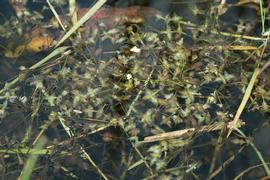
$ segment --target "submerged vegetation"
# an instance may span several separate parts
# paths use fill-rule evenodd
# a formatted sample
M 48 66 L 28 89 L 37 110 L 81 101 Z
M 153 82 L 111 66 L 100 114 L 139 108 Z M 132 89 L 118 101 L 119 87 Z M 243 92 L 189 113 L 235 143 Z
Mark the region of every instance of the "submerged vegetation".
M 15 35 L 8 30 L 16 26 L 16 34 L 24 38 L 20 41 L 11 41 L 1 54 L 9 58 L 9 62 L 21 64 L 18 76 L 2 85 L 0 92 L 1 166 L 0 170 L 3 178 L 12 178 L 31 173 L 33 178 L 46 177 L 53 179 L 88 179 L 86 177 L 110 179 L 175 179 L 209 179 L 225 177 L 229 179 L 245 177 L 253 179 L 270 176 L 269 165 L 269 150 L 259 149 L 259 142 L 266 141 L 263 148 L 267 148 L 269 141 L 259 139 L 269 135 L 269 115 L 270 87 L 269 52 L 267 26 L 263 23 L 263 35 L 255 36 L 256 29 L 247 29 L 240 20 L 235 29 L 225 28 L 227 23 L 221 20 L 222 14 L 234 7 L 233 4 L 209 3 L 205 7 L 211 8 L 207 15 L 200 4 L 194 4 L 192 16 L 203 20 L 197 24 L 176 14 L 170 14 L 151 8 L 135 11 L 140 6 L 130 6 L 127 12 L 124 8 L 115 9 L 115 14 L 107 17 L 106 12 L 111 8 L 96 10 L 101 14 L 94 23 L 89 23 L 91 19 L 75 33 L 68 36 L 69 40 L 61 41 L 61 33 L 43 32 L 44 28 L 51 27 L 35 14 L 27 18 L 35 19 L 37 27 L 25 34 L 24 24 L 14 18 L 4 24 L 0 29 L 3 38 L 10 39 Z M 266 15 L 270 5 L 266 3 L 261 5 L 254 3 L 263 14 L 257 14 L 259 20 L 265 22 L 269 19 Z M 39 56 L 30 55 L 30 59 L 45 56 L 41 61 L 34 61 L 30 64 L 23 65 L 30 53 L 39 52 Z M 245 156 L 253 156 L 247 164 L 241 164 L 241 154 Z M 29 163 L 28 155 L 39 155 L 38 160 L 34 158 L 35 166 Z M 57 47 L 53 49 L 53 40 L 60 42 Z M 117 11 L 122 13 L 122 19 L 118 19 Z M 27 174 L 26 169 L 25 162 L 31 168 Z M 254 141 L 250 137 L 254 132 L 261 135 L 254 135 Z M 36 144 L 45 144 L 41 147 L 36 148 Z M 260 116 L 253 118 L 251 123 L 249 116 Z M 138 16 L 130 12 L 134 10 Z M 144 14 L 143 20 L 139 13 Z M 141 13 L 150 11 L 155 13 Z

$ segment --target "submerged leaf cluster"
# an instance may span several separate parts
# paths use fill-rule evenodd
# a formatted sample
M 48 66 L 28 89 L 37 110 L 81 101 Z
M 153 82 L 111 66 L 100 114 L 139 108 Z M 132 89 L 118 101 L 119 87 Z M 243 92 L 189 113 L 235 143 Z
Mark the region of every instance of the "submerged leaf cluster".
M 55 122 L 64 122 L 75 137 L 80 134 L 85 134 L 93 132 L 102 127 L 117 126 L 124 132 L 121 136 L 130 140 L 136 145 L 146 136 L 158 134 L 172 130 L 197 127 L 218 122 L 227 122 L 232 118 L 232 114 L 240 101 L 243 93 L 248 84 L 248 79 L 253 71 L 244 71 L 247 65 L 245 61 L 239 61 L 228 49 L 208 47 L 195 49 L 189 48 L 183 42 L 183 37 L 177 36 L 183 32 L 178 23 L 180 18 L 166 16 L 159 20 L 165 26 L 163 30 L 156 31 L 150 28 L 131 24 L 127 26 L 93 33 L 90 37 L 86 38 L 82 29 L 83 40 L 79 38 L 73 41 L 73 53 L 62 58 L 60 64 L 33 74 L 26 79 L 24 86 L 21 90 L 17 88 L 0 96 L 1 103 L 0 110 L 0 118 L 6 118 L 15 104 L 22 104 L 25 112 L 31 112 L 32 119 L 38 118 L 41 126 L 44 119 Z M 173 169 L 183 154 L 181 147 L 190 145 L 196 139 L 191 137 L 174 139 L 143 146 L 138 144 L 139 149 L 155 173 L 161 172 L 172 177 L 180 177 L 191 172 L 200 166 L 202 162 L 198 159 L 192 157 L 193 152 L 190 150 L 186 155 L 190 157 L 183 167 L 179 169 Z M 253 94 L 254 100 L 250 105 L 251 109 L 255 109 L 269 112 L 269 102 L 270 96 L 269 83 L 265 74 L 260 80 L 263 84 L 256 87 Z M 140 158 L 135 151 L 131 155 L 134 162 Z M 27 89 L 28 97 L 24 98 L 23 89 Z M 177 24 L 177 29 L 173 29 L 172 25 Z M 251 61 L 248 66 L 254 66 Z M 143 173 L 147 174 L 148 169 Z

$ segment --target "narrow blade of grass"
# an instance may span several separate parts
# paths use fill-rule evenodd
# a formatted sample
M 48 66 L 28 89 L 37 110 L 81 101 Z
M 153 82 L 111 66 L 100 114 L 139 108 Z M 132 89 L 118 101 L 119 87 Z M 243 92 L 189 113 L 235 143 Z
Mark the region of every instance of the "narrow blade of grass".
M 63 30 L 66 31 L 65 27 L 62 22 L 58 14 L 55 9 L 52 5 L 49 0 L 47 0 L 47 5 L 48 3 L 49 7 L 53 13 L 58 22 Z
M 254 71 L 253 75 L 249 83 L 243 98 L 241 103 L 238 109 L 234 118 L 231 122 L 230 121 L 228 126 L 229 130 L 229 133 L 228 131 L 227 137 L 229 137 L 229 136 L 233 130 L 234 129 L 238 128 L 242 125 L 240 123 L 241 121 L 239 119 L 247 103 L 250 96 L 256 80 L 260 72 L 260 69 L 258 68 L 257 67 Z
M 40 154 L 30 154 L 30 155 L 27 160 L 26 164 L 25 164 L 22 172 L 21 173 L 20 177 L 17 179 L 22 180 L 26 180 L 30 179 L 32 172 L 38 159 L 39 155 Z M 34 148 L 34 149 L 38 149 L 41 150 L 47 142 L 47 140 L 43 135 L 39 140 Z
M 236 129 L 237 132 L 242 136 L 246 138 L 247 142 L 253 149 L 262 163 L 265 170 L 268 176 L 270 176 L 270 170 L 267 164 L 262 155 L 253 142 L 249 140 L 246 136 L 240 129 Z
M 87 13 L 75 24 L 73 26 L 64 36 L 56 45 L 57 48 L 60 44 L 61 44 L 67 39 L 82 25 L 91 17 L 104 5 L 107 0 L 100 0 L 90 9 L 89 9 Z
M 22 73 L 21 73 L 13 80 L 5 84 L 4 89 L 3 87 L 0 91 L 0 95 L 1 94 L 9 89 L 17 83 L 21 81 L 25 78 L 27 73 L 24 73 L 31 70 L 34 70 L 42 65 L 54 57 L 65 52 L 69 47 L 65 46 L 66 47 L 60 47 L 56 49 L 44 58 L 37 63 L 32 66 L 27 70 L 26 70 Z

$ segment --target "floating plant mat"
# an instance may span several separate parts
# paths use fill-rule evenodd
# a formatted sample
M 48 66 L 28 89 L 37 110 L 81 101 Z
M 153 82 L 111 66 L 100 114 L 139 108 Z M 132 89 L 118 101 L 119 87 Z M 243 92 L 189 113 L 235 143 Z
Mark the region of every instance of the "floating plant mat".
M 206 29 L 185 21 L 178 16 L 159 15 L 149 20 L 149 24 L 128 23 L 109 29 L 100 27 L 99 31 L 89 33 L 85 28 L 80 29 L 80 35 L 74 35 L 71 46 L 58 48 L 40 62 L 22 72 L 20 78 L 7 84 L 1 91 L 0 101 L 1 131 L 3 144 L 2 149 L 8 148 L 6 152 L 10 159 L 15 160 L 14 152 L 23 158 L 31 144 L 35 144 L 42 135 L 48 136 L 49 141 L 41 150 L 29 149 L 29 153 L 38 153 L 42 156 L 35 169 L 36 175 L 44 173 L 43 167 L 48 166 L 47 176 L 52 171 L 59 177 L 81 179 L 91 175 L 95 178 L 101 176 L 105 179 L 110 177 L 119 178 L 153 178 L 157 176 L 167 176 L 172 178 L 197 177 L 196 173 L 203 177 L 214 177 L 222 170 L 219 166 L 225 166 L 235 158 L 223 160 L 221 165 L 208 157 L 210 152 L 217 153 L 225 144 L 229 122 L 233 122 L 240 127 L 244 124 L 242 120 L 234 116 L 241 102 L 248 112 L 256 110 L 262 114 L 269 113 L 269 70 L 260 71 L 265 61 L 262 48 L 267 46 L 262 42 L 267 39 L 220 32 Z M 234 144 L 242 147 L 234 154 L 241 154 L 246 144 L 255 145 L 240 132 L 241 137 L 231 140 Z M 188 36 L 193 39 L 194 44 L 185 45 L 184 41 Z M 216 149 L 214 150 L 209 147 L 196 147 L 206 142 Z M 209 172 L 200 172 L 208 165 L 213 161 Z M 260 158 L 266 172 L 269 171 L 264 159 Z M 19 164 L 14 167 L 9 167 L 10 172 L 19 169 Z M 18 146 L 14 141 L 26 143 Z M 159 26 L 155 26 L 151 21 L 157 22 Z M 239 108 L 237 117 L 243 111 Z M 215 42 L 208 40 L 207 38 L 215 39 Z M 269 54 L 266 47 L 265 54 Z

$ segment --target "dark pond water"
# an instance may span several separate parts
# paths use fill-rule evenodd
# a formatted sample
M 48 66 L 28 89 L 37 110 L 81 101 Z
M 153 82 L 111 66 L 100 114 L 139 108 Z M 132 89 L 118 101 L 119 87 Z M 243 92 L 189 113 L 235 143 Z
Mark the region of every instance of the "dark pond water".
M 214 171 L 209 170 L 214 166 L 214 170 L 221 168 L 212 179 L 232 179 L 247 169 L 251 168 L 243 177 L 243 179 L 259 179 L 267 175 L 254 149 L 248 146 L 238 153 L 243 144 L 244 140 L 233 134 L 230 138 L 226 139 L 226 133 L 216 132 L 199 133 L 192 136 L 192 140 L 184 147 L 174 142 L 177 148 L 165 150 L 159 153 L 160 149 L 156 150 L 160 157 L 151 157 L 154 147 L 169 148 L 161 142 L 149 143 L 138 147 L 155 173 L 150 173 L 129 139 L 130 135 L 120 128 L 112 126 L 97 133 L 87 134 L 88 122 L 79 116 L 68 119 L 68 125 L 78 127 L 76 134 L 72 139 L 68 137 L 61 123 L 52 122 L 44 133 L 50 144 L 56 144 L 55 152 L 46 156 L 41 156 L 32 177 L 36 179 L 102 179 L 100 173 L 83 158 L 82 147 L 94 160 L 97 165 L 109 179 L 141 179 L 145 178 L 176 179 L 205 179 L 210 178 Z M 243 29 L 243 35 L 259 37 L 262 30 L 258 8 L 258 4 L 252 3 L 239 6 L 233 6 L 239 1 L 227 1 L 229 7 L 225 13 L 219 16 L 213 7 L 219 6 L 219 1 L 207 1 L 203 0 L 193 1 L 180 1 L 151 0 L 147 1 L 133 0 L 111 0 L 106 5 L 123 8 L 133 6 L 148 6 L 159 10 L 164 16 L 176 14 L 185 22 L 193 22 L 199 29 L 183 26 L 182 39 L 185 47 L 195 51 L 201 47 L 233 44 L 237 39 L 227 36 L 212 34 L 211 30 L 233 33 L 239 33 L 239 23 Z M 25 147 L 29 147 L 40 130 L 40 126 L 48 119 L 49 111 L 54 111 L 50 106 L 39 107 L 37 116 L 31 117 L 34 110 L 30 108 L 34 104 L 28 103 L 17 103 L 11 102 L 7 109 L 7 114 L 0 122 L 0 150 L 17 149 Z M 152 135 L 157 132 L 177 130 L 192 127 L 198 127 L 216 121 L 221 117 L 215 112 L 223 110 L 231 114 L 235 113 L 242 99 L 242 90 L 236 85 L 239 81 L 232 83 L 222 91 L 225 95 L 219 101 L 224 104 L 223 108 L 217 104 L 209 105 L 208 112 L 198 111 L 202 114 L 186 116 L 187 122 L 173 123 L 169 125 L 162 124 L 156 128 L 140 123 L 134 130 L 141 130 L 137 138 L 142 141 L 145 136 Z M 270 158 L 269 144 L 270 146 L 269 110 L 264 112 L 247 108 L 240 117 L 246 124 L 241 129 L 255 145 L 268 165 Z M 48 54 L 46 51 L 35 54 L 27 53 L 17 58 L 6 58 L 3 48 L 0 52 L 0 88 L 4 87 L 5 83 L 15 78 L 19 74 L 21 66 L 29 67 Z M 235 52 L 229 55 L 225 53 L 206 48 L 195 53 L 202 63 L 197 70 L 205 67 L 212 62 L 217 62 L 217 66 L 226 64 L 220 62 L 216 59 L 230 60 L 235 62 L 236 67 L 228 68 L 226 72 L 249 76 L 236 71 L 254 68 L 254 63 L 248 62 L 246 66 L 238 62 L 247 55 L 243 52 Z M 1 164 L 0 168 L 2 179 L 14 179 L 18 177 L 27 158 L 26 154 L 18 154 L 0 153 Z M 199 91 L 200 97 L 193 102 L 197 105 L 205 101 L 206 97 L 210 97 L 217 89 L 222 89 L 224 84 L 214 81 L 203 83 Z M 41 11 L 47 4 L 43 1 L 29 1 L 26 5 L 31 12 L 38 11 L 44 16 L 44 22 L 54 17 L 48 8 Z M 6 0 L 0 2 L 0 27 L 4 26 L 5 22 L 14 17 L 15 12 Z M 19 96 L 25 96 L 30 99 L 35 96 L 35 91 L 29 85 L 38 73 L 17 85 L 21 87 L 18 91 Z M 104 113 L 109 114 L 113 112 L 117 114 L 113 118 L 122 118 L 126 112 L 122 104 L 115 100 L 111 99 L 107 102 L 114 104 L 114 108 L 104 107 Z M 77 0 L 78 4 L 81 8 L 93 5 L 93 1 Z M 176 102 L 181 106 L 187 106 L 186 97 L 178 95 Z M 146 109 L 154 105 L 145 101 L 138 109 L 146 114 Z M 0 40 L 1 46 L 6 46 L 10 40 L 1 35 Z M 166 159 L 168 164 L 159 170 L 154 169 L 162 163 L 160 159 Z M 67 5 L 61 6 L 56 6 L 57 12 L 67 12 Z M 107 51 L 115 51 L 121 49 L 122 44 L 117 46 L 108 47 Z M 164 24 L 157 24 L 149 22 L 149 27 L 163 28 Z M 121 59 L 115 52 L 111 58 L 106 55 L 96 57 L 107 58 L 109 62 L 114 56 Z M 61 151 L 67 151 L 74 154 L 71 156 L 61 156 Z M 115 73 L 111 81 L 123 82 Z M 111 94 L 135 98 L 134 94 Z M 165 106 L 155 111 L 160 111 L 159 122 L 164 111 Z M 244 40 L 255 46 L 262 42 Z M 52 73 L 62 68 L 62 64 L 57 64 Z M 189 76 L 193 76 L 200 80 L 206 77 L 200 77 L 195 72 Z M 200 117 L 208 117 L 212 117 L 207 121 L 200 122 Z M 4 101 L 0 94 L 0 108 L 4 107 Z M 78 59 L 83 56 L 78 53 L 73 56 Z M 134 113 L 129 123 L 133 120 L 137 120 Z M 236 156 L 232 162 L 227 159 Z M 76 139 L 75 137 L 81 135 L 85 137 Z M 99 112 L 95 112 L 93 116 L 97 117 Z M 192 170 L 191 166 L 194 164 L 198 164 Z M 127 169 L 137 163 L 131 170 Z M 266 20 L 266 28 L 270 22 Z M 69 68 L 76 68 L 71 64 Z M 148 89 L 155 89 L 154 85 Z M 106 77 L 111 75 L 104 73 Z M 173 93 L 178 94 L 177 89 Z M 265 102 L 269 104 L 269 98 Z M 267 47 L 266 55 L 269 54 Z M 68 45 L 73 43 L 68 41 Z M 131 102 L 126 100 L 127 104 Z

